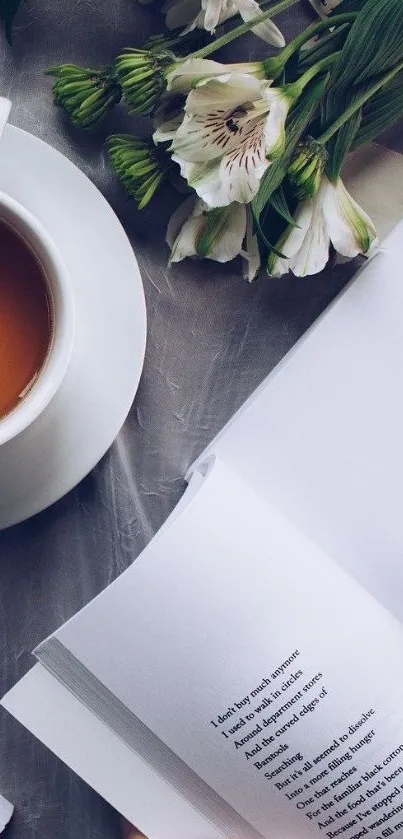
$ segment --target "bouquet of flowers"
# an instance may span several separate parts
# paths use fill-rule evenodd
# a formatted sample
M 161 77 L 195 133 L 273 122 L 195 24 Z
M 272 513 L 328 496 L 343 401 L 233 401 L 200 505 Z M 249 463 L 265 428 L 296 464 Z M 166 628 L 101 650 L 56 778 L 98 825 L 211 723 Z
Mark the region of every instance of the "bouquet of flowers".
M 116 59 L 114 68 L 89 69 L 67 64 L 51 68 L 55 103 L 66 111 L 74 123 L 89 131 L 97 127 L 108 111 L 121 101 L 131 113 L 151 115 L 152 128 L 146 140 L 130 135 L 113 135 L 106 141 L 111 163 L 124 187 L 142 209 L 150 202 L 166 179 L 186 185 L 189 194 L 170 219 L 167 232 L 171 263 L 190 257 L 203 257 L 225 262 L 242 255 L 244 276 L 251 281 L 260 274 L 279 276 L 290 271 L 299 277 L 320 272 L 335 252 L 347 257 L 370 254 L 377 241 L 374 224 L 345 188 L 340 174 L 347 154 L 394 124 L 403 114 L 403 0 L 341 0 L 332 14 L 310 25 L 287 45 L 272 19 L 297 1 L 291 0 L 259 5 L 255 0 L 169 0 L 165 6 L 167 27 L 185 27 L 184 33 L 155 38 L 141 48 L 127 48 Z M 227 64 L 210 58 L 215 51 L 251 31 L 280 51 L 259 61 Z M 211 34 L 207 43 L 190 53 L 189 46 L 198 27 Z M 244 22 L 221 35 L 215 33 L 218 25 L 240 13 Z

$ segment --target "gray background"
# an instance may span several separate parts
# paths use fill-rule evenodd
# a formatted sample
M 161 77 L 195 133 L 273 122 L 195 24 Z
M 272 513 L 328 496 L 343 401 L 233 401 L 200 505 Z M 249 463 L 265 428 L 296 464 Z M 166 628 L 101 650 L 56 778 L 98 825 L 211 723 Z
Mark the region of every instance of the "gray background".
M 350 265 L 311 279 L 288 278 L 249 285 L 239 277 L 238 266 L 188 262 L 166 273 L 167 249 L 163 243 L 165 223 L 174 204 L 169 192 L 162 193 L 149 210 L 139 214 L 114 180 L 101 149 L 102 141 L 111 131 L 146 129 L 146 122 L 135 121 L 118 108 L 100 134 L 90 138 L 71 128 L 51 103 L 50 81 L 42 75 L 44 66 L 65 61 L 97 66 L 111 61 L 124 45 L 140 45 L 151 31 L 161 31 L 163 19 L 154 6 L 140 7 L 135 0 L 24 0 L 15 27 L 12 50 L 1 35 L 0 62 L 1 93 L 14 101 L 11 121 L 56 146 L 91 177 L 111 203 L 126 228 L 135 249 L 143 276 L 148 312 L 148 342 L 143 376 L 132 411 L 117 441 L 90 476 L 54 507 L 32 520 L 0 534 L 0 695 L 4 694 L 32 665 L 31 649 L 109 583 L 132 562 L 175 505 L 184 488 L 183 473 L 189 464 L 342 287 L 352 269 Z M 8 834 L 11 839 L 108 839 L 120 836 L 118 818 L 111 808 L 3 711 L 0 713 L 0 791 L 17 806 Z M 288 38 L 313 17 L 305 0 L 279 19 Z M 252 36 L 242 43 L 245 60 L 262 48 Z M 392 147 L 403 149 L 403 131 L 398 129 L 385 138 Z M 239 45 L 226 53 L 240 59 Z

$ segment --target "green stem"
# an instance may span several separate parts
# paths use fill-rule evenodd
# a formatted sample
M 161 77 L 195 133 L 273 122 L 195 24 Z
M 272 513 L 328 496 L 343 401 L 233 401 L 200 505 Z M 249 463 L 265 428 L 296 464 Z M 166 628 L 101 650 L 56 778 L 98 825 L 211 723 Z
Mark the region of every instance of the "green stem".
M 342 24 L 349 22 L 353 22 L 357 17 L 357 13 L 351 12 L 332 16 L 332 17 L 312 24 L 308 27 L 287 45 L 279 56 L 269 58 L 264 61 L 266 77 L 275 79 L 283 70 L 285 65 L 292 56 L 309 40 L 314 36 L 327 29 Z
M 188 59 L 192 58 L 204 58 L 234 40 L 250 31 L 254 27 L 270 19 L 283 11 L 296 4 L 300 0 L 281 0 L 267 11 L 257 16 L 251 20 L 237 27 L 199 50 L 196 51 L 187 57 Z
M 390 71 L 353 102 L 335 122 L 316 140 L 323 145 L 327 143 L 334 135 L 356 112 L 386 84 L 394 78 L 403 68 L 403 60 L 394 69 Z
M 333 65 L 340 55 L 340 52 L 336 52 L 331 55 L 326 57 L 311 67 L 296 81 L 288 84 L 286 87 L 296 98 L 300 96 L 305 88 L 312 80 L 316 76 L 320 73 L 329 69 Z

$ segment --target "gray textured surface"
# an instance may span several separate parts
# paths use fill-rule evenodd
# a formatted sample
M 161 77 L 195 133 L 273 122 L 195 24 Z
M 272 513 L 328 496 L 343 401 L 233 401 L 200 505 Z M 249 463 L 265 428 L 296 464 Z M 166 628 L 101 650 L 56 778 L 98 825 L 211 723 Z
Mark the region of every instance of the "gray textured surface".
M 100 139 L 112 130 L 130 129 L 135 123 L 119 110 L 99 137 L 88 139 L 69 127 L 51 104 L 49 81 L 43 76 L 43 66 L 65 60 L 96 65 L 110 61 L 123 45 L 140 43 L 149 32 L 158 30 L 158 14 L 151 6 L 141 7 L 131 0 L 25 0 L 18 17 L 13 50 L 1 43 L 0 66 L 1 92 L 14 100 L 12 122 L 45 139 L 81 166 L 105 194 L 125 225 L 137 253 L 145 287 L 149 322 L 148 343 L 144 372 L 135 404 L 120 436 L 102 462 L 80 486 L 50 510 L 24 524 L 0 534 L 0 694 L 5 693 L 32 664 L 31 649 L 125 569 L 167 516 L 184 490 L 182 474 L 191 461 L 341 288 L 349 268 L 307 280 L 292 279 L 249 285 L 240 280 L 232 265 L 220 269 L 213 263 L 188 263 L 168 272 L 163 231 L 172 203 L 167 193 L 149 211 L 138 215 L 110 174 L 100 148 Z M 16 805 L 16 814 L 7 834 L 12 839 L 114 839 L 119 836 L 118 819 L 111 809 L 12 719 L 0 711 L 0 791 Z M 290 36 L 310 14 L 303 5 L 283 16 L 283 28 Z M 403 149 L 402 132 L 392 132 L 387 139 L 392 146 Z M 253 38 L 245 45 L 245 59 L 258 45 Z

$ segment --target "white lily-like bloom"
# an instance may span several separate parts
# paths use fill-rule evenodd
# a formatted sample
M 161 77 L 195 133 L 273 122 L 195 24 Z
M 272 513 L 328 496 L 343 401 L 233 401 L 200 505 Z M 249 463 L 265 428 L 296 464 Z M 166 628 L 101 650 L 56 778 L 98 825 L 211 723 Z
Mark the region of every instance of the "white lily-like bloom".
M 273 255 L 269 258 L 268 271 L 270 276 L 278 277 L 291 271 L 297 276 L 302 277 L 318 273 L 324 269 L 329 259 L 329 250 L 331 243 L 338 254 L 351 259 L 359 254 L 368 255 L 378 244 L 376 231 L 373 223 L 369 217 L 349 193 L 339 177 L 334 183 L 324 174 L 319 189 L 315 196 L 300 203 L 294 216 L 295 226 L 287 229 L 276 246 L 285 258 Z
M 263 61 L 225 64 L 209 59 L 197 58 L 190 58 L 180 62 L 179 61 L 166 73 L 166 88 L 169 93 L 188 93 L 203 80 L 226 75 L 233 72 L 246 74 L 254 76 L 259 79 L 263 79 L 265 75 Z
M 256 277 L 260 267 L 260 257 L 257 239 L 253 232 L 252 214 L 249 208 L 242 204 L 236 203 L 220 210 L 214 210 L 212 219 L 211 212 L 205 203 L 194 196 L 189 196 L 172 215 L 167 228 L 166 240 L 171 249 L 170 263 L 178 262 L 187 257 L 205 257 L 222 263 L 230 261 L 240 255 L 243 259 L 243 273 L 245 278 L 251 281 Z
M 243 20 L 247 22 L 263 13 L 257 0 L 167 0 L 163 9 L 166 15 L 166 27 L 171 30 L 184 27 L 182 35 L 197 28 L 213 33 L 217 26 L 235 15 L 240 14 Z M 284 47 L 285 41 L 281 32 L 271 20 L 267 20 L 258 25 L 251 30 L 267 43 L 280 48 Z
M 234 202 L 249 203 L 257 193 L 262 176 L 275 157 L 283 152 L 285 141 L 285 122 L 292 99 L 291 95 L 286 89 L 272 88 L 270 82 L 261 80 L 247 73 L 233 72 L 213 78 L 202 79 L 188 95 L 184 109 L 183 119 L 177 119 L 159 127 L 153 136 L 156 143 L 173 139 L 170 148 L 173 160 L 179 164 L 182 175 L 199 196 L 211 207 L 225 206 Z

